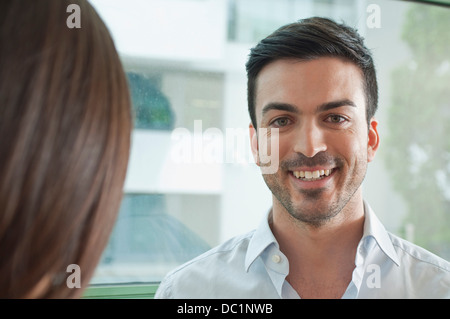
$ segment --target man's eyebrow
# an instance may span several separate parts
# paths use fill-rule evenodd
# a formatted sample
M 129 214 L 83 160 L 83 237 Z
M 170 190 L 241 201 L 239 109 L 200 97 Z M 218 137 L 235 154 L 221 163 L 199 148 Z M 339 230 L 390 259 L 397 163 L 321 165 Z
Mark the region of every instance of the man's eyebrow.
M 333 101 L 324 103 L 318 106 L 316 110 L 318 112 L 322 112 L 327 111 L 331 109 L 337 108 L 343 106 L 348 106 L 357 107 L 357 105 L 352 101 L 348 99 L 342 99 L 344 100 Z
M 262 116 L 264 117 L 265 114 L 272 110 L 286 111 L 291 113 L 300 114 L 301 112 L 298 108 L 291 104 L 287 103 L 275 102 L 271 102 L 264 106 L 262 110 Z M 345 106 L 357 107 L 357 105 L 352 101 L 348 99 L 342 99 L 344 100 L 333 101 L 324 103 L 316 107 L 316 112 L 322 112 L 330 110 L 336 108 L 340 107 Z
M 269 103 L 263 107 L 262 112 L 262 114 L 263 118 L 265 114 L 271 110 L 276 110 L 285 111 L 293 113 L 299 113 L 298 109 L 294 106 L 290 104 L 286 103 L 271 102 L 273 103 Z

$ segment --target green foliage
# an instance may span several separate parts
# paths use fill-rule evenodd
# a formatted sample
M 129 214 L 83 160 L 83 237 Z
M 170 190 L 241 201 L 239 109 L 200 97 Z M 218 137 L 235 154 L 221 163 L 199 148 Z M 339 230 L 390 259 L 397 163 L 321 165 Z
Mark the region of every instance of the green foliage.
M 138 129 L 172 130 L 174 126 L 174 114 L 172 110 L 168 99 L 157 87 L 152 81 L 143 75 L 131 72 L 128 72 L 127 74 L 134 114 L 134 127 Z
M 402 37 L 409 47 L 412 54 L 411 59 L 398 67 L 392 73 L 392 94 L 388 117 L 388 124 L 390 135 L 386 144 L 386 157 L 387 165 L 394 182 L 394 187 L 404 198 L 408 206 L 408 214 L 404 223 L 412 223 L 415 227 L 415 242 L 420 245 L 442 256 L 449 257 L 450 251 L 450 129 L 450 10 L 435 6 L 413 5 L 406 16 Z

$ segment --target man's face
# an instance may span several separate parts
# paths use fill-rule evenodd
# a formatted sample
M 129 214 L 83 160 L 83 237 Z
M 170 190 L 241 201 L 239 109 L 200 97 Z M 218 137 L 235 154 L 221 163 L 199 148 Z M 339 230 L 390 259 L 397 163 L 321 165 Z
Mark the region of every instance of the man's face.
M 300 61 L 292 59 L 277 60 L 265 66 L 258 75 L 256 86 L 255 110 L 258 129 L 263 128 L 278 128 L 278 142 L 279 168 L 276 173 L 263 175 L 264 179 L 274 196 L 274 206 L 280 204 L 295 218 L 310 225 L 319 226 L 339 213 L 356 194 L 360 195 L 360 187 L 366 173 L 367 163 L 373 159 L 378 145 L 377 122 L 372 118 L 368 129 L 366 117 L 366 106 L 362 72 L 355 64 L 335 58 L 324 57 L 309 61 Z M 255 157 L 258 160 L 261 138 L 250 125 L 251 146 Z M 276 135 L 268 133 L 264 138 L 271 144 Z

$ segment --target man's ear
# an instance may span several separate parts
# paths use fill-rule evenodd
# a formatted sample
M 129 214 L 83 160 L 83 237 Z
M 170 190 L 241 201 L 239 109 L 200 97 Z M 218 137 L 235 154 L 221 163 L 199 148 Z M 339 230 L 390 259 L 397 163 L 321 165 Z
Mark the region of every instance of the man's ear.
M 249 130 L 250 142 L 251 148 L 255 163 L 259 166 L 260 166 L 259 157 L 259 150 L 258 146 L 257 131 L 251 123 L 249 125 Z
M 380 138 L 379 140 L 379 135 L 377 129 L 378 121 L 374 118 L 373 117 L 370 121 L 369 127 L 368 140 L 368 150 L 367 148 L 368 154 L 368 162 L 371 162 L 374 158 L 377 150 L 379 146 Z

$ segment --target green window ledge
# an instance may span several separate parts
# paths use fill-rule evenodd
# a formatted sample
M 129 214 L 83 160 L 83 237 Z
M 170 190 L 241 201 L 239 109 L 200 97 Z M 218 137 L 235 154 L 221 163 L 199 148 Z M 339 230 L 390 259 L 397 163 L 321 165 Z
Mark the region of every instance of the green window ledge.
M 82 298 L 87 299 L 153 299 L 157 289 L 160 283 L 140 283 L 138 284 L 126 284 L 96 285 L 92 285 L 87 288 L 84 293 Z

